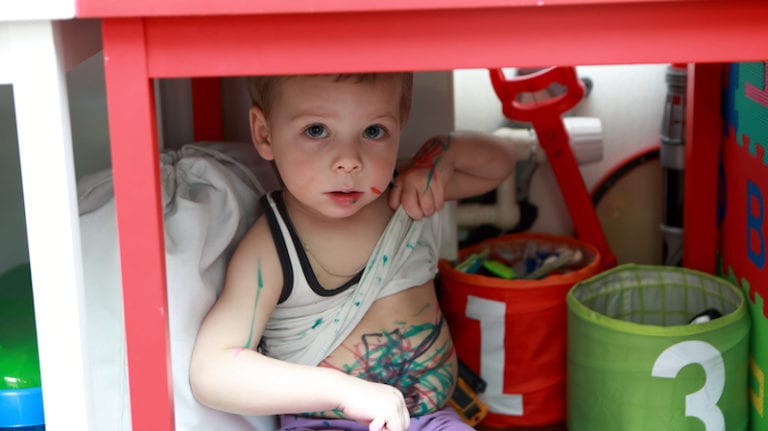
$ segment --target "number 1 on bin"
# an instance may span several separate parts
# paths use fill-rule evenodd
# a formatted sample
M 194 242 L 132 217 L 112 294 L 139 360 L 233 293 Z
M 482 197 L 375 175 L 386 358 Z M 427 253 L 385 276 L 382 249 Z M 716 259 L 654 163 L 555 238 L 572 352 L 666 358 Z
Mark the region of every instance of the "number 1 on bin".
M 498 339 L 504 339 L 505 326 L 506 304 L 502 302 L 490 300 L 468 295 L 465 313 L 468 318 L 480 321 L 481 342 L 480 353 L 480 374 L 487 383 L 487 388 L 480 398 L 488 404 L 489 410 L 495 413 L 518 416 L 522 416 L 524 412 L 523 407 L 523 394 L 503 394 L 504 378 L 505 348 L 497 349 Z

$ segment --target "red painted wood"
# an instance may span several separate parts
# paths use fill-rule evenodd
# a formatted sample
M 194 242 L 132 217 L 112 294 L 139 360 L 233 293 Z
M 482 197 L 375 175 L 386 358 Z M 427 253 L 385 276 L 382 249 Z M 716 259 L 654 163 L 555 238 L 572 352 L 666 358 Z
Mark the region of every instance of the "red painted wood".
M 718 166 L 722 141 L 722 120 L 720 115 L 722 76 L 722 64 L 715 63 L 692 65 L 688 66 L 688 76 L 686 124 L 686 161 L 684 182 L 683 247 L 683 266 L 713 274 L 716 268 L 717 236 L 716 216 L 717 204 Z
M 219 78 L 193 78 L 191 81 L 193 120 L 193 133 L 195 141 L 218 141 L 223 140 L 223 124 L 221 100 L 221 87 Z
M 174 423 L 169 355 L 169 336 L 167 316 L 166 278 L 159 168 L 159 159 L 152 87 L 147 75 L 146 58 L 143 41 L 143 26 L 141 20 L 105 20 L 102 25 L 112 162 L 121 260 L 132 420 L 134 430 L 174 430 Z
M 369 13 L 224 16 L 160 18 L 146 20 L 150 75 L 156 77 L 211 76 L 376 70 L 448 70 L 457 68 L 640 63 L 697 62 L 761 60 L 768 54 L 768 31 L 763 19 L 768 13 L 768 2 L 749 2 L 740 8 L 718 1 L 599 6 L 600 14 L 587 7 L 565 6 L 544 10 L 540 8 L 515 8 Z
M 565 5 L 577 5 L 595 7 L 607 4 L 623 4 L 636 2 L 638 0 L 417 0 L 362 1 L 358 0 L 294 0 L 290 1 L 278 0 L 219 0 L 215 2 L 207 0 L 134 0 L 130 1 L 112 0 L 78 0 L 77 5 L 77 17 L 86 17 L 159 16 L 206 15 L 281 14 L 339 12 L 361 12 L 434 10 L 453 9 L 476 9 L 506 7 L 543 7 L 549 9 Z M 699 3 L 703 0 L 674 0 L 681 3 Z M 669 2 L 673 0 L 643 0 L 647 3 L 656 3 Z

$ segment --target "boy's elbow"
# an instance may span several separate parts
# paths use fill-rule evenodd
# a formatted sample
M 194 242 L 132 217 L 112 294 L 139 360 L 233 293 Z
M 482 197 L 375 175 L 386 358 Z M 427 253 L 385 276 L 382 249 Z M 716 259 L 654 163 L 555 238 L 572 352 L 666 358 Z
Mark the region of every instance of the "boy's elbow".
M 201 359 L 193 354 L 189 369 L 188 380 L 193 397 L 201 404 L 211 407 L 212 380 L 215 380 L 212 375 L 210 369 L 206 370 L 207 367 L 202 363 Z

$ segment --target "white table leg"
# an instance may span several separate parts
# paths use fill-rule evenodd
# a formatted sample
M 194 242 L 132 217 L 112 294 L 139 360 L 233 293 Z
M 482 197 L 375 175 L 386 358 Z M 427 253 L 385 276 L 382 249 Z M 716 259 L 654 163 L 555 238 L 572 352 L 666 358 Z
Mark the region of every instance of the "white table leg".
M 15 70 L 13 84 L 30 259 L 32 275 L 46 427 L 47 431 L 89 430 L 88 410 L 90 391 L 87 369 L 86 316 L 75 176 L 64 64 L 61 53 L 61 39 L 54 23 L 50 21 L 10 22 L 11 62 Z

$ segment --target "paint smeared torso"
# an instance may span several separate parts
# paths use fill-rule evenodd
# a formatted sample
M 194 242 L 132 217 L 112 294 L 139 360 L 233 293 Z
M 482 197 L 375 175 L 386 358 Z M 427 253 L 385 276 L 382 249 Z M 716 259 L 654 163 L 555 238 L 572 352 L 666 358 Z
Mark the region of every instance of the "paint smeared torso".
M 453 392 L 456 374 L 456 358 L 448 328 L 439 309 L 432 282 L 380 299 L 373 304 L 367 315 L 349 337 L 319 365 L 337 369 L 366 380 L 392 385 L 402 392 L 412 417 L 423 415 L 444 407 Z M 327 417 L 334 413 L 325 413 Z

